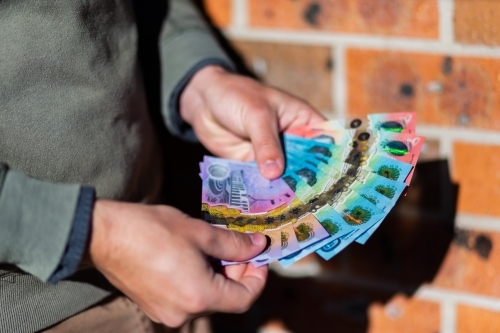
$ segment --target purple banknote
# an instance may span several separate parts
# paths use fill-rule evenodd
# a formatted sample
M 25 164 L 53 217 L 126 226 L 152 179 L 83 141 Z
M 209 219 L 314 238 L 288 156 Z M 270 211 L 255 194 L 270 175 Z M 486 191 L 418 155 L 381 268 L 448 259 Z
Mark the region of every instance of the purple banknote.
M 263 177 L 254 163 L 243 163 L 217 158 L 206 156 L 203 163 L 200 164 L 201 168 L 201 177 L 203 182 L 202 203 L 211 206 L 223 206 L 232 209 L 236 209 L 242 214 L 251 214 L 266 213 L 276 209 L 281 206 L 288 206 L 295 199 L 295 194 L 281 178 L 273 180 L 269 180 Z

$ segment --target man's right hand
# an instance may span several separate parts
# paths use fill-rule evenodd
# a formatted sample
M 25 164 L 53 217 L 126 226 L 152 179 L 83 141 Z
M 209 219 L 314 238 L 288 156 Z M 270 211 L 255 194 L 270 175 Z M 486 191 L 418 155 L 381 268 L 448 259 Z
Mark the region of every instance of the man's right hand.
M 264 251 L 267 239 L 261 234 L 245 234 L 217 228 L 197 219 L 194 219 L 169 206 L 151 206 L 104 200 L 97 200 L 94 208 L 91 237 L 88 252 L 92 264 L 104 274 L 108 280 L 129 297 L 153 320 L 174 327 L 179 326 L 193 318 L 216 311 L 227 312 L 242 312 L 247 310 L 263 289 L 267 276 L 267 267 L 255 268 L 251 263 L 226 267 L 223 274 L 214 272 L 207 258 L 208 256 L 231 261 L 245 261 Z

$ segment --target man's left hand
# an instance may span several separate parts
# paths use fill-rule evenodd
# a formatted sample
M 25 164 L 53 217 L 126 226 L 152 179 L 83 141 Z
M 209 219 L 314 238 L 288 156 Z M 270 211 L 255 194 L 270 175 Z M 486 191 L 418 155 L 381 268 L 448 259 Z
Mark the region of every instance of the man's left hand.
M 250 78 L 230 73 L 221 67 L 217 66 L 206 66 L 196 73 L 191 79 L 185 88 L 180 99 L 180 112 L 183 119 L 192 125 L 198 138 L 205 147 L 216 155 L 225 158 L 247 161 L 255 159 L 263 176 L 269 179 L 279 178 L 284 169 L 284 158 L 279 139 L 279 132 L 293 127 L 316 123 L 325 119 L 305 102 L 277 89 L 266 86 Z

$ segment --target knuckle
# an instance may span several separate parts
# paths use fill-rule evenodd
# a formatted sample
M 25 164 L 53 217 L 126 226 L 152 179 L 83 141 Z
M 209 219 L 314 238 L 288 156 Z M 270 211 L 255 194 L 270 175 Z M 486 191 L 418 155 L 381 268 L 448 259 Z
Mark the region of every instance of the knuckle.
M 245 246 L 247 242 L 246 242 L 249 237 L 249 236 L 243 233 L 236 231 L 231 231 L 230 236 L 230 245 L 231 243 L 233 247 L 237 248 L 241 248 Z
M 187 314 L 179 313 L 174 314 L 170 313 L 167 317 L 163 318 L 161 318 L 161 322 L 166 325 L 173 328 L 177 328 L 180 327 L 186 323 L 189 319 L 188 315 Z
M 260 120 L 264 121 L 268 119 L 269 119 L 269 115 L 272 113 L 272 109 L 268 103 L 264 100 L 251 100 L 253 101 L 249 101 L 248 107 L 248 111 L 247 116 L 250 118 L 246 120 L 248 120 L 252 119 L 253 120 Z
M 203 297 L 199 296 L 194 296 L 189 299 L 186 309 L 188 313 L 195 314 L 199 314 L 205 312 L 208 308 L 207 303 Z
M 220 245 L 221 241 L 220 240 L 220 236 L 218 235 L 219 234 L 214 232 L 211 232 L 207 233 L 205 241 L 206 242 L 206 246 L 210 249 L 216 249 L 221 246 Z
M 167 322 L 165 323 L 166 325 L 171 327 L 176 328 L 180 327 L 186 323 L 188 319 L 187 316 L 176 316 L 172 318 Z
M 262 116 L 266 116 L 269 114 L 270 110 L 269 106 L 263 103 L 261 103 L 253 105 L 252 110 L 252 111 L 255 115 Z
M 275 160 L 279 154 L 280 153 L 278 144 L 275 142 L 273 138 L 268 138 L 268 139 L 264 141 L 265 140 L 262 141 L 259 147 L 259 160 L 263 162 L 265 162 L 268 160 Z
M 240 302 L 237 306 L 236 304 L 235 311 L 233 312 L 238 313 L 243 313 L 247 312 L 250 308 L 252 304 L 252 302 L 251 301 L 247 301 L 245 302 Z

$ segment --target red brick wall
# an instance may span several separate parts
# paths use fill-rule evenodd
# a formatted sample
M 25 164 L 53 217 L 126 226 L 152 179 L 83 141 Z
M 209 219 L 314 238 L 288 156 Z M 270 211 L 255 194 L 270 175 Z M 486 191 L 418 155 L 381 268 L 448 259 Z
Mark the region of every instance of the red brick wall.
M 500 256 L 500 202 L 500 68 L 500 0 L 208 0 L 204 0 L 205 6 L 213 20 L 243 56 L 247 66 L 268 83 L 290 91 L 306 99 L 328 117 L 375 112 L 413 110 L 418 114 L 418 132 L 428 138 L 424 158 L 449 158 L 453 179 L 459 184 L 458 211 L 455 226 L 467 235 L 467 244 L 453 241 L 434 281 L 422 286 L 411 299 L 398 295 L 385 304 L 372 304 L 369 313 L 369 333 L 406 332 L 500 332 Z M 471 251 L 482 236 L 489 241 L 487 261 L 479 251 Z

